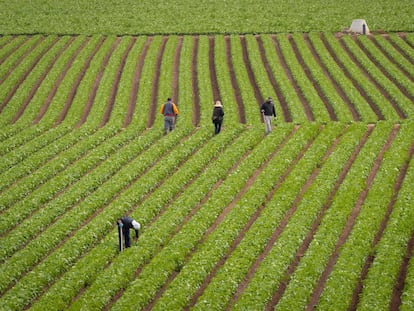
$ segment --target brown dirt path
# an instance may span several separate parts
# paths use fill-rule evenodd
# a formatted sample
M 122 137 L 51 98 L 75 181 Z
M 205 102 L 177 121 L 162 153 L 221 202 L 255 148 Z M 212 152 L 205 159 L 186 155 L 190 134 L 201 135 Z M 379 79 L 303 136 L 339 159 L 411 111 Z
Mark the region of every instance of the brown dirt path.
M 225 41 L 226 57 L 226 61 L 234 94 L 235 101 L 238 109 L 239 121 L 240 123 L 245 124 L 246 124 L 246 119 L 243 101 L 241 95 L 241 91 L 237 81 L 234 68 L 231 51 L 231 43 L 230 36 L 227 35 L 224 37 Z
M 91 90 L 89 94 L 88 100 L 84 108 L 83 113 L 80 120 L 79 121 L 76 126 L 79 127 L 86 122 L 87 119 L 94 103 L 99 86 L 106 67 L 114 51 L 119 44 L 121 40 L 121 37 L 117 37 L 113 44 L 111 48 L 107 53 L 101 65 L 101 67 L 95 79 Z
M 360 121 L 361 119 L 355 107 L 348 97 L 329 72 L 321 60 L 312 43 L 310 39 L 308 34 L 304 34 L 304 39 L 308 47 L 312 54 L 314 59 L 323 72 L 325 76 L 330 82 L 335 89 L 338 95 L 339 95 L 350 111 L 352 115 L 354 121 Z
M 134 77 L 133 76 L 131 91 L 129 97 L 129 102 L 128 107 L 123 126 L 126 127 L 131 123 L 134 113 L 139 89 L 139 85 L 145 58 L 147 54 L 149 48 L 153 40 L 153 36 L 148 36 L 145 44 L 142 50 L 136 65 Z
M 179 75 L 180 61 L 181 53 L 183 42 L 183 36 L 179 36 L 174 56 L 173 67 L 173 72 L 171 84 L 172 94 L 172 99 L 174 103 L 178 106 L 179 104 Z
M 46 53 L 52 49 L 55 44 L 59 41 L 59 38 L 55 38 L 55 40 L 40 53 L 39 54 L 31 65 L 20 78 L 15 84 L 13 88 L 10 91 L 0 106 L 0 114 L 4 108 L 8 103 L 14 95 L 19 88 L 20 86 L 32 71 L 34 68 L 40 61 Z M 41 41 L 42 41 L 46 40 L 43 37 Z
M 219 87 L 217 79 L 217 76 L 215 62 L 215 49 L 214 51 L 215 45 L 215 41 L 214 36 L 209 36 L 209 68 L 211 85 L 212 87 L 213 99 L 214 103 L 217 100 L 221 100 L 221 96 Z
M 114 78 L 114 79 L 108 100 L 106 109 L 102 120 L 99 127 L 103 127 L 109 120 L 115 103 L 116 95 L 118 91 L 120 81 L 122 73 L 126 63 L 127 58 L 129 54 L 137 39 L 137 37 L 132 37 L 129 44 L 127 48 L 124 52 L 121 59 L 119 67 Z
M 261 173 L 267 166 L 271 160 L 289 141 L 300 127 L 296 126 L 292 130 L 275 149 L 265 162 L 261 165 L 247 181 L 239 193 L 235 197 L 233 200 L 223 211 L 217 218 L 215 222 L 207 229 L 200 243 L 201 245 L 206 240 L 209 234 L 215 230 L 237 203 L 253 184 Z M 258 217 L 265 206 L 265 204 L 255 212 L 240 233 L 233 241 L 227 252 L 210 272 L 191 299 L 189 303 L 183 310 L 190 310 L 196 303 L 198 299 L 202 294 L 220 268 L 224 264 L 228 257 L 240 243 L 246 232 Z M 282 175 L 275 187 L 279 187 L 282 182 L 286 177 L 289 171 Z M 313 139 L 302 151 L 298 157 L 300 158 L 303 153 L 309 148 L 313 141 Z M 271 199 L 267 196 L 267 200 Z M 293 161 L 296 162 L 297 158 Z
M 272 70 L 270 66 L 266 57 L 265 49 L 264 48 L 262 39 L 260 35 L 257 35 L 256 38 L 262 62 L 266 72 L 269 80 L 273 88 L 276 95 L 281 106 L 285 122 L 292 122 L 292 118 L 286 98 L 284 97 L 276 80 Z
M 383 36 L 387 41 L 387 42 L 391 44 L 396 51 L 400 54 L 409 62 L 413 65 L 414 65 L 414 59 L 408 55 L 395 41 L 391 39 L 389 35 L 385 35 Z M 403 40 L 405 39 L 400 35 L 399 37 Z
M 315 121 L 315 117 L 301 90 L 297 84 L 291 73 L 289 68 L 286 62 L 282 52 L 279 46 L 276 35 L 272 35 L 272 38 L 277 56 L 279 61 L 281 65 L 284 70 L 286 76 L 290 82 L 302 104 L 306 116 L 308 121 Z
M 414 82 L 414 78 L 405 67 L 396 60 L 395 60 L 393 56 L 389 54 L 383 46 L 378 42 L 379 38 L 378 36 L 370 36 L 369 39 L 388 61 L 393 64 L 396 68 L 403 73 L 406 78 L 412 82 Z M 407 56 L 405 52 L 397 45 L 393 41 L 389 39 L 389 36 L 384 37 L 388 43 L 394 48 L 399 55 L 409 62 L 414 65 L 414 60 L 410 58 L 407 58 Z
M 368 58 L 382 73 L 386 77 L 397 87 L 402 94 L 408 98 L 414 103 L 414 97 L 395 79 L 391 76 L 388 72 L 370 53 L 360 41 L 355 38 L 354 37 L 354 41 L 358 44 L 356 45 L 361 49 Z M 405 119 L 406 116 L 399 106 L 395 99 L 391 95 L 387 93 L 377 80 L 372 77 L 366 70 L 362 64 L 358 62 L 355 57 L 356 64 L 362 69 L 364 73 L 375 86 L 388 101 L 392 106 L 398 115 L 401 119 Z
M 26 39 L 21 41 L 21 42 L 5 54 L 3 56 L 0 60 L 0 65 L 1 65 L 14 53 L 20 49 L 23 45 L 25 43 L 29 40 L 29 37 L 26 37 Z M 2 45 L 1 44 L 0 49 L 2 49 L 9 44 L 11 44 L 17 37 L 18 36 L 13 36 L 6 42 Z M 0 81 L 3 81 L 3 79 L 0 80 Z M 0 83 L 1 85 L 1 82 Z
M 326 266 L 319 279 L 309 300 L 306 310 L 310 311 L 314 310 L 314 306 L 318 304 L 321 295 L 327 280 L 333 269 L 340 253 L 340 248 L 344 245 L 348 238 L 371 187 L 382 162 L 384 154 L 388 150 L 397 134 L 400 126 L 395 126 L 389 135 L 388 139 L 383 146 L 372 166 L 371 171 L 366 180 L 366 188 L 361 192 L 353 209 L 338 240 L 334 250 Z
M 332 200 L 335 196 L 339 188 L 358 155 L 360 151 L 363 147 L 371 134 L 373 130 L 373 127 L 368 127 L 367 131 L 360 141 L 358 145 L 344 166 L 340 174 L 337 179 L 333 188 L 329 195 L 325 201 L 321 210 L 317 216 L 311 228 L 306 237 L 297 251 L 295 256 L 293 260 L 287 269 L 285 276 L 277 289 L 274 293 L 271 299 L 266 306 L 265 310 L 273 310 L 280 300 L 284 293 L 289 283 L 294 272 L 299 264 L 300 260 L 307 250 L 312 240 L 314 235 L 320 224 L 324 215 L 330 206 Z
M 377 233 L 371 245 L 372 249 L 375 249 L 383 234 L 388 223 L 395 204 L 397 200 L 399 192 L 408 170 L 409 162 L 407 162 L 401 169 L 394 185 L 394 190 L 385 215 L 381 223 Z M 375 259 L 375 254 L 370 254 L 366 259 L 353 294 L 352 301 L 348 310 L 353 311 L 357 310 L 357 308 L 359 301 L 359 297 L 363 289 L 363 283 Z M 390 310 L 398 310 L 399 306 L 401 303 L 401 296 L 404 285 L 405 275 L 408 262 L 407 257 L 402 261 L 398 280 L 393 292 Z M 414 142 L 409 151 L 409 158 L 412 158 L 414 151 Z M 410 245 L 409 243 L 407 255 L 410 253 Z M 413 242 L 413 238 L 410 243 Z
M 328 99 L 325 95 L 318 83 L 314 78 L 311 73 L 311 71 L 307 64 L 305 62 L 300 52 L 292 35 L 289 35 L 288 38 L 290 44 L 297 60 L 304 72 L 307 78 L 313 86 L 319 97 L 323 103 L 325 107 L 326 111 L 327 110 L 331 121 L 338 121 L 338 119 L 333 108 L 332 107 Z
M 87 37 L 82 43 L 79 47 L 74 53 L 69 60 L 64 69 L 61 73 L 58 78 L 55 82 L 44 103 L 40 109 L 39 112 L 33 121 L 33 124 L 38 124 L 48 109 L 50 104 L 52 101 L 56 93 L 58 88 L 65 77 L 68 71 L 72 65 L 75 59 L 90 39 L 90 37 Z
M 90 65 L 92 60 L 103 44 L 106 38 L 102 37 L 95 48 L 91 54 L 87 59 L 83 67 L 80 71 L 75 82 L 70 90 L 63 108 L 61 113 L 55 123 L 55 126 L 61 124 L 66 117 L 67 114 L 69 110 L 73 100 L 78 90 L 78 88 Z
M 18 66 L 19 64 L 23 62 L 30 53 L 34 51 L 34 49 L 40 45 L 46 38 L 47 37 L 42 37 L 38 39 L 36 43 L 31 46 L 24 54 L 19 57 L 19 58 L 13 65 L 9 70 L 0 80 L 0 85 L 5 81 Z M 16 49 L 11 51 L 10 53 L 16 52 L 18 47 L 19 49 L 23 44 L 17 47 L 16 48 Z M 30 37 L 29 37 L 22 43 L 27 43 L 25 42 L 29 41 Z
M 12 124 L 16 123 L 17 121 L 23 114 L 30 102 L 33 98 L 38 89 L 55 64 L 59 58 L 67 49 L 73 42 L 76 39 L 73 36 L 55 56 L 49 64 L 43 71 L 42 74 L 33 86 L 31 90 L 19 109 L 15 115 L 12 120 Z
M 197 36 L 193 36 L 193 41 L 192 62 L 192 87 L 193 93 L 192 91 L 193 99 L 193 122 L 194 126 L 198 126 L 200 122 L 200 98 L 199 94 L 198 77 L 197 65 L 198 65 L 197 59 L 199 43 L 199 37 Z
M 250 62 L 248 50 L 246 41 L 245 36 L 241 35 L 240 37 L 240 41 L 242 49 L 243 59 L 250 83 L 253 89 L 254 95 L 255 96 L 258 107 L 263 103 L 263 95 L 261 94 L 259 86 L 257 84 L 254 72 L 251 66 L 251 62 Z
M 165 50 L 166 44 L 169 38 L 168 36 L 163 36 L 162 41 L 159 52 L 157 56 L 156 61 L 153 81 L 152 86 L 152 94 L 151 98 L 150 109 L 147 124 L 147 128 L 151 128 L 153 125 L 155 120 L 155 116 L 157 111 L 158 93 L 159 89 L 159 83 L 162 61 L 163 55 Z
M 329 43 L 325 38 L 323 33 L 320 33 L 320 37 L 325 46 L 333 60 L 334 60 L 341 69 L 344 74 L 349 80 L 358 92 L 365 100 L 372 110 L 376 115 L 378 120 L 384 120 L 384 116 L 369 96 L 359 84 L 352 76 L 351 74 L 342 62 L 337 56 L 335 52 L 332 48 Z M 346 47 L 344 47 L 342 40 L 338 39 L 339 42 L 344 50 L 346 51 Z M 352 60 L 352 55 L 347 52 L 348 57 Z
M 115 194 L 111 199 L 107 201 L 90 215 L 79 225 L 77 229 L 72 230 L 69 234 L 43 256 L 36 264 L 37 266 L 55 251 L 57 250 L 71 238 L 80 230 L 86 226 L 109 206 L 118 198 L 144 175 L 146 174 L 164 158 L 161 157 L 153 161 L 141 174 L 130 180 L 130 181 L 125 187 Z M 150 192 L 146 193 L 140 201 L 130 208 L 125 214 L 129 214 L 148 197 L 165 183 L 165 178 L 156 184 Z M 36 298 L 27 305 L 26 305 L 24 309 L 29 309 L 32 304 L 44 293 L 60 278 L 62 274 L 66 273 L 66 271 L 61 271 L 54 279 L 49 282 L 47 286 L 42 289 L 41 293 L 38 294 Z M 85 197 L 78 201 L 75 206 L 73 206 L 67 211 L 56 219 L 52 222 L 55 223 L 69 211 L 73 210 L 77 206 L 87 198 Z M 91 250 L 89 249 L 81 254 L 77 254 L 77 259 L 73 262 L 77 262 Z M 85 290 L 85 288 L 81 288 L 78 293 L 77 296 L 73 298 L 73 302 L 79 298 Z M 186 135 L 188 136 L 183 137 L 178 145 L 180 145 L 193 134 L 193 132 Z M 126 166 L 137 158 L 140 155 L 138 154 L 123 165 Z M 35 266 L 30 268 L 30 270 L 26 272 L 18 278 L 22 278 L 33 270 Z M 96 246 L 105 237 L 105 235 L 96 241 Z M 176 168 L 180 167 L 185 160 L 185 158 L 182 162 L 178 163 Z M 111 264 L 111 260 L 106 265 L 108 266 Z M 175 172 L 171 171 L 169 175 L 173 174 Z M 96 165 L 89 173 L 97 167 Z M 111 176 L 108 176 L 107 182 Z M 192 151 L 196 152 L 197 150 Z
M 14 35 L 12 36 L 11 36 L 1 44 L 0 45 L 0 49 L 2 49 L 9 44 L 11 44 L 11 42 L 12 42 L 18 37 Z M 2 62 L 0 59 L 0 66 Z

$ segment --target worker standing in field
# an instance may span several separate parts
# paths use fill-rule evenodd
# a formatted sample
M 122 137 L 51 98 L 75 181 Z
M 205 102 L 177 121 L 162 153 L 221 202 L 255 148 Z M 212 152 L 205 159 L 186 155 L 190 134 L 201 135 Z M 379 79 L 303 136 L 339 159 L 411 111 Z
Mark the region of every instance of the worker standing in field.
M 125 248 L 129 248 L 131 246 L 130 235 L 130 229 L 134 229 L 135 231 L 135 238 L 138 239 L 139 235 L 139 231 L 141 227 L 139 223 L 130 217 L 126 216 L 125 216 L 117 220 L 118 226 L 122 229 L 122 233 L 125 241 Z M 120 248 L 122 251 L 122 245 L 121 247 L 122 240 L 120 240 Z
M 272 124 L 271 126 L 272 117 L 276 118 L 276 114 L 272 98 L 270 97 L 268 97 L 266 101 L 261 105 L 261 113 L 262 113 L 265 125 L 265 130 L 266 134 L 269 134 L 272 130 Z
M 215 134 L 216 134 L 220 133 L 221 129 L 222 121 L 223 123 L 224 112 L 223 107 L 220 101 L 218 99 L 215 103 L 213 110 L 212 117 L 212 121 L 215 127 Z
M 171 98 L 168 98 L 166 102 L 161 106 L 160 113 L 163 114 L 164 118 L 164 134 L 166 134 L 171 131 L 175 128 L 175 124 L 176 118 L 179 112 L 177 106 L 172 102 Z

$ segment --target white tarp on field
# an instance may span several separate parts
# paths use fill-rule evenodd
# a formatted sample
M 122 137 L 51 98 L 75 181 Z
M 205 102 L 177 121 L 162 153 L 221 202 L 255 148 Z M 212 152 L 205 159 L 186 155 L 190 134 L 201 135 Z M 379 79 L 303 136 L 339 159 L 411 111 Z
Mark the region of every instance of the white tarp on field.
M 367 24 L 365 20 L 363 19 L 355 19 L 357 20 L 353 20 L 353 21 L 349 30 L 349 31 L 354 33 L 369 34 L 369 29 Z

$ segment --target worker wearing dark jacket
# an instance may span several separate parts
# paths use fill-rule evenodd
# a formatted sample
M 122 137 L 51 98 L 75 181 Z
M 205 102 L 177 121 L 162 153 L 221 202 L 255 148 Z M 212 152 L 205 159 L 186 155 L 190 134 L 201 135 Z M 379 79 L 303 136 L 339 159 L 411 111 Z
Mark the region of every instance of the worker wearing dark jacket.
M 276 118 L 276 114 L 273 102 L 271 97 L 267 97 L 269 98 L 261 105 L 261 112 L 263 115 L 264 120 L 266 129 L 266 134 L 270 133 L 272 129 L 271 124 L 272 117 Z
M 140 224 L 130 217 L 125 216 L 117 220 L 119 225 L 122 225 L 122 231 L 124 238 L 125 242 L 125 246 L 126 248 L 130 247 L 130 229 L 134 229 L 135 231 L 135 236 L 137 240 L 139 236 Z
M 212 121 L 215 127 L 215 134 L 216 134 L 220 133 L 221 129 L 222 121 L 223 123 L 224 112 L 223 107 L 220 101 L 218 99 L 215 103 L 213 110 L 212 117 Z

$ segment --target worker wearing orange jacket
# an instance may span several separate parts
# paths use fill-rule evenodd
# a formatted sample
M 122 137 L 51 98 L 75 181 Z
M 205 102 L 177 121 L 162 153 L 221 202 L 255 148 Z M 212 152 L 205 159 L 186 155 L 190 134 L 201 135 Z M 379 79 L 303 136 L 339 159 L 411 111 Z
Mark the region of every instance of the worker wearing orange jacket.
M 174 129 L 175 125 L 176 117 L 177 116 L 179 112 L 177 106 L 172 102 L 171 98 L 168 98 L 166 102 L 161 106 L 160 113 L 164 115 L 164 133 L 166 134 Z

